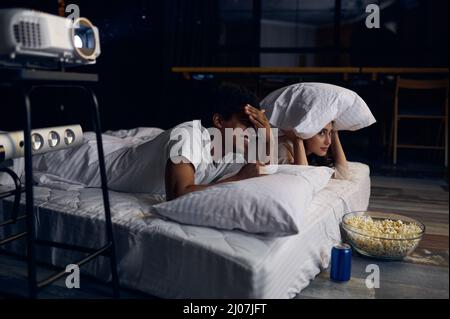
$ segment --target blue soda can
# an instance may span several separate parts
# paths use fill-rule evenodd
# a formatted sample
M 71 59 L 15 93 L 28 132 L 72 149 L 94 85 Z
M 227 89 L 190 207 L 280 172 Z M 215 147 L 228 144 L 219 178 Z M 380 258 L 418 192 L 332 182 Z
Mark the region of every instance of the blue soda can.
M 331 258 L 331 269 L 330 276 L 331 280 L 335 281 L 339 281 L 341 282 L 350 280 L 351 274 L 351 260 L 352 254 L 350 245 L 346 244 L 339 244 L 332 247 Z

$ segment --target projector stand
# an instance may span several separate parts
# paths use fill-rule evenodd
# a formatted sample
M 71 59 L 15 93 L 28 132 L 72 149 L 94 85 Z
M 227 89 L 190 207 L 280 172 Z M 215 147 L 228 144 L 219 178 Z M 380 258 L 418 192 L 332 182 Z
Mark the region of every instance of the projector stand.
M 119 287 L 114 239 L 112 226 L 103 149 L 99 108 L 96 95 L 88 85 L 98 82 L 98 74 L 73 73 L 56 71 L 46 71 L 23 69 L 19 70 L 9 69 L 0 69 L 0 84 L 4 83 L 19 91 L 25 108 L 24 135 L 25 170 L 25 190 L 21 187 L 20 180 L 15 173 L 8 169 L 3 168 L 0 170 L 10 175 L 13 179 L 16 186 L 15 190 L 0 195 L 1 199 L 15 194 L 12 218 L 8 221 L 0 223 L 0 227 L 13 224 L 22 219 L 26 219 L 26 232 L 20 233 L 0 241 L 0 246 L 21 238 L 26 238 L 27 242 L 28 285 L 30 298 L 36 298 L 38 290 L 65 276 L 70 275 L 64 270 L 40 282 L 37 281 L 36 257 L 35 250 L 36 245 L 76 251 L 88 254 L 85 258 L 73 263 L 80 266 L 100 256 L 109 257 L 111 270 L 112 280 L 113 297 L 119 297 Z M 36 239 L 33 188 L 33 173 L 31 139 L 31 103 L 30 94 L 35 90 L 42 87 L 59 88 L 69 88 L 81 90 L 87 93 L 91 99 L 92 117 L 96 135 L 105 217 L 106 234 L 107 242 L 103 247 L 96 249 L 43 240 Z M 20 195 L 24 190 L 26 194 L 25 215 L 17 216 L 20 199 Z

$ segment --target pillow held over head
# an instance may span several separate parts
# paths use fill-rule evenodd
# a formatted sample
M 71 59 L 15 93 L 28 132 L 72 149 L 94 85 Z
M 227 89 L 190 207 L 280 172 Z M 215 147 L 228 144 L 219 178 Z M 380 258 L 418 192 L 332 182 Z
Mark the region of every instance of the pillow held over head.
M 304 82 L 288 86 L 277 90 L 268 95 L 261 103 L 261 107 L 265 109 L 271 124 L 282 129 L 294 129 L 298 136 L 304 139 L 308 139 L 315 135 L 330 122 L 334 121 L 334 130 L 347 130 L 354 131 L 372 125 L 376 121 L 369 108 L 362 98 L 353 91 L 339 86 L 323 83 Z

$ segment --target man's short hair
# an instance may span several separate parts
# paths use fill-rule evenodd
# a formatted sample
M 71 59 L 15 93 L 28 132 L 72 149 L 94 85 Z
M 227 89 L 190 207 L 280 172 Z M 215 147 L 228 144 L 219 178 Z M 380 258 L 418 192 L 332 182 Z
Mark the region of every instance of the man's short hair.
M 217 113 L 221 115 L 224 120 L 229 120 L 233 114 L 237 114 L 241 113 L 244 107 L 249 104 L 256 108 L 260 109 L 260 102 L 257 96 L 252 92 L 244 87 L 235 84 L 229 83 L 224 83 L 215 88 L 213 94 L 213 98 L 211 102 L 209 116 L 209 121 L 204 124 L 213 125 L 211 124 L 213 114 Z

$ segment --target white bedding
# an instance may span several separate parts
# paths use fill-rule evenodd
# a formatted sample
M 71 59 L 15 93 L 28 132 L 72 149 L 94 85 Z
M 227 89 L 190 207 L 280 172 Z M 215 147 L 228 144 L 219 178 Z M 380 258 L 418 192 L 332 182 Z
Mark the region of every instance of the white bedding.
M 238 230 L 273 237 L 287 236 L 297 234 L 302 227 L 304 218 L 315 194 L 326 186 L 334 172 L 332 168 L 292 165 L 280 165 L 280 171 L 274 174 L 247 179 L 231 183 L 224 183 L 212 186 L 200 191 L 190 193 L 173 200 L 153 206 L 152 212 L 183 224 L 210 227 L 226 230 Z M 291 174 L 282 173 L 290 170 Z
M 266 238 L 235 231 L 222 231 L 210 228 L 184 225 L 158 218 L 149 213 L 151 205 L 163 199 L 156 197 L 110 192 L 111 205 L 118 258 L 120 285 L 165 298 L 292 298 L 304 288 L 320 271 L 328 266 L 332 244 L 340 240 L 339 223 L 343 214 L 350 211 L 367 209 L 370 192 L 369 168 L 360 163 L 350 163 L 351 180 L 333 180 L 316 195 L 306 215 L 305 226 L 298 235 L 279 238 Z M 35 192 L 37 211 L 38 237 L 74 244 L 96 247 L 104 238 L 103 226 L 104 222 L 101 190 L 70 186 L 64 189 L 62 181 L 58 188 L 36 187 Z M 45 248 L 39 248 L 38 259 L 64 267 L 80 257 L 77 253 Z M 105 280 L 109 279 L 109 261 L 103 257 L 83 266 L 82 270 Z M 26 251 L 23 242 L 18 241 L 7 248 L 17 251 Z M 4 216 L 1 211 L 11 207 L 11 201 L 3 200 L 0 204 L 0 216 Z M 0 228 L 0 236 L 7 235 Z

